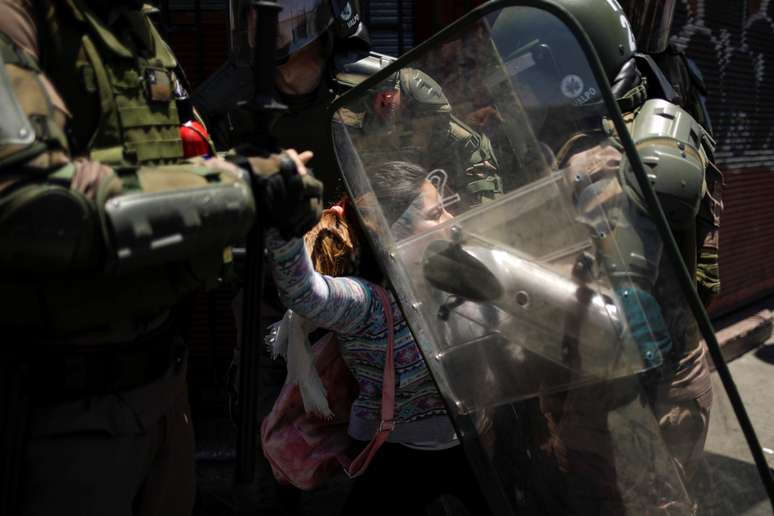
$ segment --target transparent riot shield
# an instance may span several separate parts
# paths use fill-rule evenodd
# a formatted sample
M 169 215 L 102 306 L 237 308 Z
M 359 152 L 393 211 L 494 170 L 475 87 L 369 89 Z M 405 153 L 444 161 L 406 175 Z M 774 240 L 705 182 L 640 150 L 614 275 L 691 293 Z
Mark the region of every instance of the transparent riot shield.
M 575 514 L 737 514 L 738 503 L 769 502 L 722 386 L 713 385 L 706 348 L 666 247 L 672 236 L 659 230 L 658 214 L 637 194 L 632 141 L 617 136 L 626 129 L 601 70 L 576 25 L 551 4 L 498 2 L 487 4 L 340 99 L 335 105 L 331 132 L 347 187 L 375 255 L 388 277 L 496 513 Z M 474 144 L 458 145 L 460 127 L 491 142 L 495 160 L 470 167 Z M 496 170 L 502 191 L 484 199 L 469 194 L 478 186 L 482 166 Z M 732 449 L 754 481 L 737 483 L 738 464 L 714 459 Z

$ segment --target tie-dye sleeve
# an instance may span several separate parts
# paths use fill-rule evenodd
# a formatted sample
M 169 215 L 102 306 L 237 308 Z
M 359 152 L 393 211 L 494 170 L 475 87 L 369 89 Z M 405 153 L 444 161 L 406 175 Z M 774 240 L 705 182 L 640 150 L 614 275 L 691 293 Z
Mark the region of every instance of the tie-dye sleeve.
M 385 322 L 378 302 L 372 307 L 375 297 L 368 282 L 361 279 L 350 277 L 331 277 L 315 272 L 301 239 L 284 240 L 276 230 L 268 229 L 266 241 L 272 272 L 280 298 L 286 307 L 322 327 L 344 335 L 360 335 L 368 333 L 383 331 Z

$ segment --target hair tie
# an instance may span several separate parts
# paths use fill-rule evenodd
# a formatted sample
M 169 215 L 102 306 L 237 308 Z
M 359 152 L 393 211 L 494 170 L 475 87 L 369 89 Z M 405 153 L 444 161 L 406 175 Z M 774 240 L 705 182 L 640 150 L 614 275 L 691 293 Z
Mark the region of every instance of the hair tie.
M 344 217 L 344 210 L 343 206 L 337 204 L 328 209 L 337 215 L 338 218 L 343 219 Z

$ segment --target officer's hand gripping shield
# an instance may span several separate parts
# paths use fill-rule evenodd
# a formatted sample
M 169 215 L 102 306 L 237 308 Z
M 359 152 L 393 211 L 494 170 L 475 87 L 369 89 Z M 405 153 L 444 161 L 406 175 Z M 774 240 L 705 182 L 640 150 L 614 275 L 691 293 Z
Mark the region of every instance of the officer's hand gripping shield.
M 345 182 L 371 247 L 394 289 L 495 513 L 578 514 L 694 514 L 697 507 L 733 514 L 738 504 L 767 500 L 762 484 L 755 481 L 742 487 L 732 479 L 737 473 L 716 457 L 746 448 L 722 390 L 716 388 L 714 409 L 720 421 L 709 429 L 708 452 L 703 451 L 712 399 L 711 380 L 693 381 L 707 358 L 698 329 L 650 208 L 631 201 L 627 162 L 635 148 L 616 136 L 625 127 L 598 62 L 577 25 L 552 2 L 494 2 L 482 7 L 342 97 L 334 106 L 332 136 Z M 415 87 L 441 87 L 456 117 L 491 138 L 505 194 L 483 204 L 467 205 L 460 192 L 471 179 L 450 170 L 430 169 L 407 196 L 401 166 L 447 161 L 455 156 L 428 156 L 451 151 L 433 143 L 444 137 L 445 113 L 404 113 L 398 99 L 389 117 L 379 116 L 374 98 L 393 87 L 394 73 L 405 68 L 420 69 L 436 81 Z M 384 163 L 396 174 L 394 192 L 385 187 Z M 682 383 L 694 386 L 689 397 L 674 396 Z M 730 448 L 729 435 L 740 436 Z M 746 449 L 741 460 L 752 461 Z

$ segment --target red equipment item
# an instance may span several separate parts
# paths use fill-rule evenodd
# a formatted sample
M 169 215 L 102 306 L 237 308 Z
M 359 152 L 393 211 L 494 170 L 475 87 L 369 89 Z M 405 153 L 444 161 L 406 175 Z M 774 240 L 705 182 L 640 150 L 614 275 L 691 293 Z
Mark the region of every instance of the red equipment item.
M 184 157 L 189 158 L 199 156 L 210 155 L 209 135 L 205 127 L 196 120 L 187 122 L 180 127 L 180 134 L 183 144 Z

